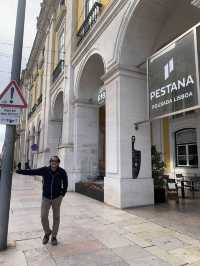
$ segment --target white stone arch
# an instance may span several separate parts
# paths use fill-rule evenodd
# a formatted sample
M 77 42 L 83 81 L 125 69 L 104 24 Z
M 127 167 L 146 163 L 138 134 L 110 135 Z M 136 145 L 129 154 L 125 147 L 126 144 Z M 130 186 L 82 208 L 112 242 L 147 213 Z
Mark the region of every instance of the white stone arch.
M 100 56 L 102 60 L 104 66 L 104 70 L 106 74 L 107 65 L 103 56 L 99 50 L 95 48 L 90 50 L 82 61 L 78 70 L 77 77 L 75 78 L 74 95 L 76 100 L 78 97 L 78 93 L 80 85 L 80 82 L 83 72 L 88 61 L 92 56 L 96 54 Z
M 37 118 L 36 125 L 36 132 L 37 132 L 39 125 L 40 123 L 41 125 L 41 119 L 40 114 Z
M 61 93 L 63 97 L 63 107 L 64 105 L 64 91 L 61 87 L 60 90 L 59 88 L 53 96 L 52 95 L 51 108 L 51 117 L 53 120 L 54 114 L 53 114 L 55 107 L 55 105 L 57 100 Z
M 97 105 L 98 91 L 104 85 L 102 77 L 105 73 L 106 69 L 105 61 L 100 53 L 95 48 L 85 57 L 80 66 L 76 80 L 75 91 L 76 98 L 74 111 L 75 115 L 74 127 L 75 136 L 74 134 L 75 152 L 75 166 L 77 174 L 77 179 L 83 180 L 89 178 L 94 178 L 101 175 L 103 178 L 105 175 L 105 158 L 103 157 L 104 153 L 101 151 L 105 144 L 105 105 L 101 106 Z M 104 134 L 104 138 L 100 137 Z M 100 121 L 104 121 L 101 124 Z
M 114 50 L 114 62 L 119 63 L 120 59 L 121 48 L 123 44 L 124 37 L 126 33 L 126 28 L 127 30 L 130 21 L 139 2 L 143 0 L 136 0 L 138 1 L 132 0 L 129 4 L 126 10 L 122 20 L 120 26 L 117 36 L 115 45 Z
M 134 37 L 130 42 L 136 50 L 135 57 L 137 57 L 138 51 L 143 51 L 143 60 L 159 49 L 162 46 L 166 44 L 199 22 L 199 18 L 200 12 L 198 8 L 192 6 L 189 0 L 170 0 L 164 1 L 160 0 L 160 4 L 159 2 L 154 0 L 150 1 L 142 0 L 136 0 L 138 1 L 131 0 L 127 8 L 122 21 L 114 49 L 114 61 L 123 65 L 122 59 L 122 55 L 124 48 L 124 42 L 130 25 L 133 20 L 135 22 L 131 24 L 133 25 L 132 30 Z M 140 43 L 138 41 L 143 32 L 142 38 L 145 34 L 149 34 L 149 38 L 143 40 L 145 46 L 140 46 Z M 138 58 L 138 62 L 136 59 L 133 65 L 137 66 L 145 62 L 143 61 L 138 64 L 139 60 Z M 158 18 L 158 14 L 162 14 L 160 20 L 154 21 Z M 143 17 L 139 17 L 141 12 L 142 15 L 143 13 Z M 184 19 L 189 14 L 190 14 L 188 18 Z M 146 10 L 146 14 L 144 15 L 145 10 Z M 138 30 L 136 31 L 136 27 Z
M 49 122 L 51 127 L 51 129 L 49 133 L 49 144 L 50 142 L 52 152 L 55 154 L 62 142 L 63 127 L 63 123 L 64 103 L 64 91 L 61 89 L 56 92 L 52 99 L 51 112 L 51 117 Z

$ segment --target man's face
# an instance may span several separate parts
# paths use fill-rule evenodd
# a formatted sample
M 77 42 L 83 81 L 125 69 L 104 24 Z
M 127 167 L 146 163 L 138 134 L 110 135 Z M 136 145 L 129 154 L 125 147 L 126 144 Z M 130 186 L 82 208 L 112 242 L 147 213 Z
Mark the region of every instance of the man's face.
M 56 171 L 59 166 L 59 161 L 57 157 L 52 157 L 50 161 L 50 166 L 52 171 Z

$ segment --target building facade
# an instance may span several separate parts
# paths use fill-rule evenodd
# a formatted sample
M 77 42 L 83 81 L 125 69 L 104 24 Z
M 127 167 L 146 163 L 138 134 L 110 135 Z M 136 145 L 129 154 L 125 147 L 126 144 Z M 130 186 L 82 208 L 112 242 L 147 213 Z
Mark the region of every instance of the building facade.
M 160 119 L 152 122 L 148 121 L 147 76 L 146 61 L 148 57 L 199 22 L 200 11 L 197 2 L 186 0 L 150 0 L 97 0 L 55 1 L 49 0 L 42 3 L 40 15 L 38 19 L 38 30 L 26 71 L 25 77 L 29 93 L 29 109 L 25 127 L 24 160 L 29 160 L 32 167 L 37 167 L 48 163 L 49 156 L 57 153 L 60 157 L 62 166 L 67 170 L 69 177 L 70 190 L 74 190 L 76 183 L 96 177 L 104 177 L 104 199 L 105 203 L 121 208 L 136 206 L 149 205 L 154 203 L 154 196 L 151 163 L 151 145 L 154 144 L 161 153 L 166 164 L 166 173 L 172 176 L 179 172 L 199 174 L 200 130 L 198 123 L 199 111 L 190 112 L 168 118 Z M 133 178 L 132 167 L 132 136 L 135 136 L 135 148 L 141 152 L 141 163 L 138 178 Z M 98 97 L 102 97 L 101 92 L 107 92 L 105 101 L 98 102 Z M 39 148 L 33 151 L 34 147 Z

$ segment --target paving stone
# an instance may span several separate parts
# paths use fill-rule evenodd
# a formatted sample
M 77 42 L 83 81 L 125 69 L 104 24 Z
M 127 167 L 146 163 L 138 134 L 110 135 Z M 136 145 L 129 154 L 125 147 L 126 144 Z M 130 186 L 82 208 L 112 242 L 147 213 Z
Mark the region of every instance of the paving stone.
M 142 258 L 138 258 L 131 261 L 129 265 L 134 266 L 168 266 L 172 265 L 158 258 L 153 256 L 149 256 L 149 257 Z
M 173 266 L 180 266 L 185 265 L 187 264 L 187 260 L 185 258 L 174 256 L 173 254 L 169 254 L 168 252 L 164 250 L 159 247 L 153 246 L 154 247 L 149 247 L 144 250 L 146 250 L 153 255 L 156 256 L 166 262 Z
M 132 241 L 139 246 L 144 248 L 152 246 L 153 244 L 152 242 L 144 240 L 144 239 L 138 236 L 136 235 L 138 234 L 127 233 L 129 234 L 124 234 L 124 238 L 125 237 L 131 241 Z
M 134 246 L 129 246 L 118 248 L 114 248 L 113 251 L 115 254 L 123 259 L 128 263 L 129 263 L 133 260 L 138 258 L 142 258 L 151 256 L 151 254 L 145 249 L 140 247 L 136 245 L 132 245 Z
M 183 259 L 188 263 L 193 263 L 199 261 L 200 255 L 200 248 L 190 247 L 186 247 L 188 248 L 182 248 L 176 249 L 172 251 L 170 251 L 170 254 L 172 254 L 178 258 L 182 258 Z
M 191 266 L 199 266 L 200 264 L 200 260 L 197 261 L 193 263 L 187 265 Z
M 123 265 L 124 266 L 129 265 L 109 249 L 101 249 L 101 250 L 91 253 L 82 254 L 78 255 L 62 257 L 57 257 L 55 258 L 56 262 L 59 266 L 87 266 L 101 266 L 105 265 L 114 266 L 119 266 Z
M 54 260 L 50 256 L 48 251 L 44 246 L 43 248 L 37 249 L 28 250 L 24 252 L 26 258 L 27 264 L 29 266 L 56 266 L 56 264 Z
M 80 242 L 69 244 L 59 245 L 55 247 L 56 246 L 48 246 L 48 249 L 51 255 L 55 257 L 63 256 L 78 255 L 83 253 L 87 253 L 94 252 L 100 249 L 102 249 L 105 247 L 97 240 L 90 240 L 88 241 Z
M 43 246 L 41 238 L 38 238 L 34 239 L 30 239 L 26 240 L 16 241 L 16 249 L 19 250 L 23 251 L 30 250 L 37 248 L 42 248 Z
M 200 246 L 200 241 L 186 235 L 178 232 L 174 232 L 174 236 L 182 241 L 188 245 L 190 245 L 190 244 L 194 246 Z
M 5 251 L 1 252 L 0 253 L 0 265 L 3 266 L 27 266 L 27 265 L 24 253 L 21 251 L 17 251 L 13 248 L 11 248 Z
M 162 236 L 156 237 L 155 238 L 151 238 L 151 243 L 155 246 L 157 246 L 163 249 L 168 251 L 172 250 L 186 246 L 186 243 L 174 237 L 166 235 Z
M 130 245 L 130 246 L 134 243 L 121 235 L 113 231 L 113 232 L 105 230 L 106 231 L 101 231 L 101 234 L 98 233 L 100 232 L 96 232 L 92 233 L 94 237 L 98 239 L 101 242 L 107 247 L 109 248 L 113 248 L 122 247 Z

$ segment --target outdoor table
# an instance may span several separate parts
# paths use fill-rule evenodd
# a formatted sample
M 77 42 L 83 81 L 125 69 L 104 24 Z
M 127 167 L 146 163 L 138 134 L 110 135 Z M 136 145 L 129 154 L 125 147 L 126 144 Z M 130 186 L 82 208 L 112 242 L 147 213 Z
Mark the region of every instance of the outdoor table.
M 189 187 L 191 189 L 193 197 L 194 199 L 195 193 L 195 184 L 196 184 L 200 183 L 200 176 L 184 176 L 181 181 L 181 188 L 182 198 L 185 198 L 185 187 Z

